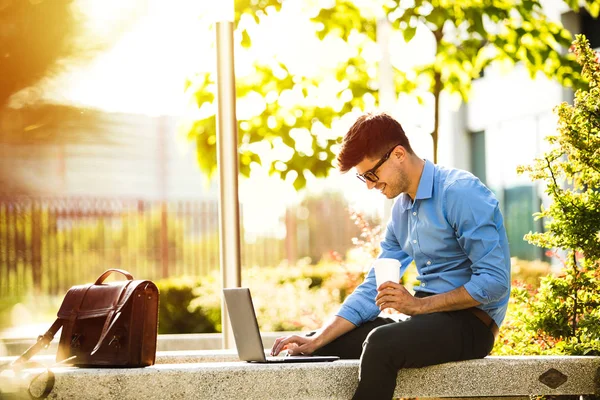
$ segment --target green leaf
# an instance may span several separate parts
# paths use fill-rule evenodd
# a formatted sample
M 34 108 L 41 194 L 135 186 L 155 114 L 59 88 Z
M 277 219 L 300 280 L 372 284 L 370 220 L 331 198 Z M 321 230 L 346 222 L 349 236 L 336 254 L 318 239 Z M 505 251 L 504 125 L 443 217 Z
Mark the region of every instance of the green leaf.
M 596 0 L 588 0 L 587 5 L 587 7 L 588 11 L 593 18 L 596 19 L 599 17 L 600 13 L 600 3 Z
M 247 30 L 245 28 L 242 32 L 242 39 L 241 43 L 242 47 L 246 48 L 250 48 L 252 44 L 252 42 Z
M 433 25 L 433 26 L 438 28 L 443 26 L 447 19 L 447 17 L 446 13 L 444 9 L 440 7 L 435 7 L 426 17 L 425 15 L 425 20 Z M 410 19 L 405 20 L 408 22 Z
M 537 3 L 535 1 L 529 0 L 524 0 L 523 2 L 523 6 L 525 10 L 529 12 L 533 11 L 534 7 Z
M 402 33 L 404 39 L 406 43 L 410 42 L 415 35 L 416 33 L 416 27 L 412 27 L 408 26 L 410 27 L 405 28 Z
M 487 37 L 488 34 L 485 28 L 483 23 L 482 14 L 478 13 L 476 14 L 475 14 L 471 22 L 473 27 L 474 31 L 478 33 L 483 37 Z
M 579 5 L 579 0 L 564 0 L 567 5 L 573 10 L 578 12 L 580 8 Z
M 298 191 L 306 186 L 306 179 L 302 173 L 299 173 L 293 183 L 294 188 Z
M 535 55 L 533 51 L 527 51 L 526 54 L 527 59 L 532 66 L 533 67 L 535 67 L 537 63 L 537 61 Z

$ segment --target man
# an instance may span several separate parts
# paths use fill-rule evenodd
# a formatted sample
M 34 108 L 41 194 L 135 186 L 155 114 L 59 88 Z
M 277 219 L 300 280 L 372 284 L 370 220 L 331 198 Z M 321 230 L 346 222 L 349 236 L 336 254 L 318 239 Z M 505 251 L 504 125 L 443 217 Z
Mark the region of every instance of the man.
M 366 114 L 359 118 L 344 137 L 338 161 L 341 173 L 356 168 L 358 178 L 390 199 L 397 197 L 381 248 L 380 258 L 393 258 L 401 261 L 401 275 L 414 259 L 420 284 L 412 296 L 402 285 L 388 281 L 377 287 L 373 268 L 365 280 L 346 300 L 336 315 L 312 336 L 294 335 L 277 339 L 272 348 L 273 356 L 286 348 L 290 354 L 337 355 L 346 359 L 360 358 L 359 384 L 353 399 L 391 399 L 394 393 L 398 369 L 420 367 L 454 361 L 485 357 L 490 352 L 506 312 L 510 289 L 510 258 L 507 238 L 498 202 L 492 192 L 469 172 L 441 167 L 420 158 L 414 153 L 400 124 L 387 114 Z M 377 316 L 385 308 L 392 308 L 411 317 L 401 322 Z

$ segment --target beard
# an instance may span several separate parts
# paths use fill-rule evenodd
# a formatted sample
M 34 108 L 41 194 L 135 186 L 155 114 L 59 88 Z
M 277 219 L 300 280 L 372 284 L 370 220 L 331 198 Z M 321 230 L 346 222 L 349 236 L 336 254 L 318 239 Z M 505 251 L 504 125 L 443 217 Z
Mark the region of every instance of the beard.
M 384 186 L 379 189 L 383 195 L 389 199 L 393 199 L 402 193 L 407 193 L 410 184 L 406 171 L 399 169 L 393 176 L 386 180 L 386 182 L 381 182 Z

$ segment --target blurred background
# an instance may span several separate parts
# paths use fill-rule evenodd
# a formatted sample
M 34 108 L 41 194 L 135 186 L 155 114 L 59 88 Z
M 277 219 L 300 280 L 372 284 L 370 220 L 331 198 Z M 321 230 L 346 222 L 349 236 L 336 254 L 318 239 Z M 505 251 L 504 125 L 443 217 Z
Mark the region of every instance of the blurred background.
M 504 214 L 515 274 L 538 276 L 553 268 L 544 251 L 523 241 L 524 233 L 543 230 L 543 221 L 531 217 L 544 202 L 544 188 L 515 172 L 518 165 L 530 163 L 545 150 L 544 137 L 556 131 L 555 105 L 573 99 L 573 90 L 582 84 L 575 62 L 567 50 L 574 33 L 585 33 L 593 48 L 600 49 L 599 3 L 564 1 L 455 1 L 235 0 L 235 65 L 239 138 L 243 286 L 256 287 L 256 305 L 262 330 L 313 329 L 323 321 L 358 283 L 378 249 L 379 235 L 392 203 L 371 192 L 353 174 L 339 175 L 333 165 L 340 139 L 358 116 L 369 110 L 385 110 L 400 120 L 417 154 L 444 165 L 470 170 L 497 194 Z M 107 268 L 127 269 L 138 279 L 154 279 L 161 289 L 161 333 L 218 332 L 220 328 L 218 201 L 218 175 L 216 171 L 216 62 L 215 23 L 220 13 L 213 1 L 191 0 L 0 0 L 0 337 L 38 335 L 52 322 L 66 290 L 73 285 L 92 281 Z

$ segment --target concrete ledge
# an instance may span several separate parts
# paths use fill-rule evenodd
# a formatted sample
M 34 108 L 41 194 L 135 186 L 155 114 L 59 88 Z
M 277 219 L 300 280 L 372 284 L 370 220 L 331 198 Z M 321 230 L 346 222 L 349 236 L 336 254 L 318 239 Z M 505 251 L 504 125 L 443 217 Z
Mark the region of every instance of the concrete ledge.
M 241 362 L 199 363 L 191 364 L 159 364 L 152 367 L 137 369 L 94 369 L 62 368 L 53 369 L 56 376 L 55 386 L 49 398 L 54 399 L 163 399 L 167 398 L 224 400 L 237 398 L 256 399 L 350 399 L 356 387 L 358 378 L 358 360 L 342 360 L 331 363 L 277 364 L 252 364 Z M 484 359 L 458 362 L 423 368 L 400 370 L 395 396 L 404 398 L 507 397 L 507 396 L 600 394 L 600 357 L 549 357 L 525 356 L 521 357 L 488 357 Z M 564 375 L 563 383 L 557 386 L 540 383 L 540 376 L 553 368 Z M 561 382 L 555 373 L 554 385 Z

